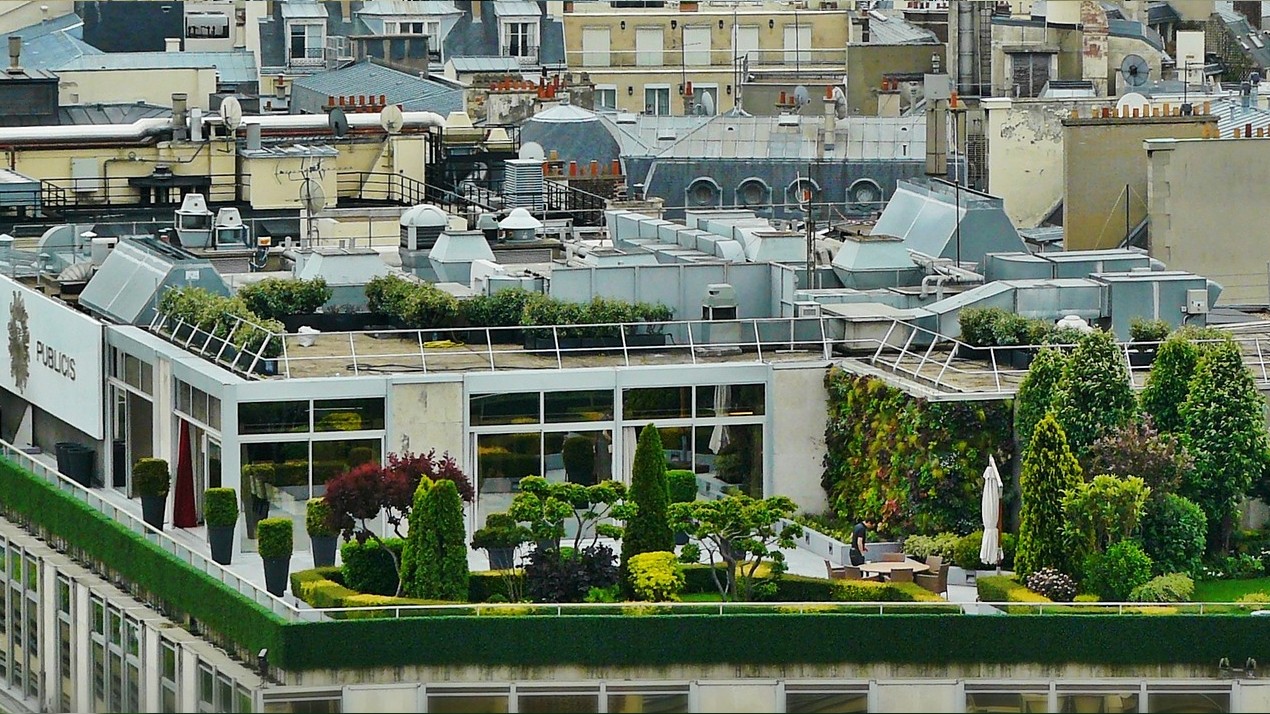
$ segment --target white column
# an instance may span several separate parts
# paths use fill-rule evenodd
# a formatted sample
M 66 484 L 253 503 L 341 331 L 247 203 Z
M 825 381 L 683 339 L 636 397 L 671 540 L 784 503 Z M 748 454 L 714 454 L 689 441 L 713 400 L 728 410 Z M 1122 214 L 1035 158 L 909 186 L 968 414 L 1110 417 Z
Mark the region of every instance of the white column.
M 155 626 L 159 623 L 152 620 L 142 620 L 141 625 L 142 648 L 141 652 L 143 681 L 141 691 L 141 704 L 143 711 L 152 712 L 161 711 L 161 697 L 160 692 L 162 672 L 162 654 L 159 633 Z
M 90 653 L 90 637 L 92 630 L 92 617 L 90 597 L 91 591 L 89 587 L 79 582 L 73 582 L 72 587 L 73 594 L 72 603 L 72 634 L 73 644 L 71 662 L 71 672 L 75 688 L 72 709 L 76 711 L 92 711 L 92 681 Z
M 197 687 L 198 679 L 198 656 L 181 645 L 178 650 L 179 671 L 178 676 L 178 710 L 185 712 L 199 712 Z
M 50 561 L 41 558 L 39 571 L 40 607 L 40 658 L 44 684 L 42 705 L 46 711 L 56 711 L 60 708 L 59 695 L 61 683 L 60 674 L 60 658 L 58 654 L 58 645 L 57 570 Z

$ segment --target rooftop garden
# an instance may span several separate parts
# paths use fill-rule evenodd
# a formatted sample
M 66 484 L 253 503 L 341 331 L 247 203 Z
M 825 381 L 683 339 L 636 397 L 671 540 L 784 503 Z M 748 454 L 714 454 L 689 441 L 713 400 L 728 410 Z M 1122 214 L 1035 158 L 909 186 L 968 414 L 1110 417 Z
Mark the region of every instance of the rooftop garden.
M 1234 341 L 1221 331 L 1186 328 L 1169 334 L 1160 325 L 1137 323 L 1134 339 L 1154 345 L 1154 366 L 1141 393 L 1135 395 L 1122 351 L 1108 332 L 1065 333 L 1035 352 L 1014 402 L 927 403 L 873 378 L 833 370 L 827 377 L 830 405 L 824 484 L 833 507 L 830 513 L 801 520 L 845 539 L 850 524 L 868 517 L 877 522 L 880 535 L 903 541 L 906 553 L 939 555 L 970 571 L 993 566 L 980 564 L 982 471 L 991 453 L 1002 466 L 1004 512 L 1018 514 L 1002 541 L 1007 579 L 979 578 L 979 600 L 998 602 L 1270 602 L 1270 532 L 1238 530 L 1241 504 L 1270 494 L 1270 448 L 1262 399 Z M 993 315 L 985 311 L 969 319 L 970 340 Z M 1010 444 L 1022 446 L 1016 479 Z

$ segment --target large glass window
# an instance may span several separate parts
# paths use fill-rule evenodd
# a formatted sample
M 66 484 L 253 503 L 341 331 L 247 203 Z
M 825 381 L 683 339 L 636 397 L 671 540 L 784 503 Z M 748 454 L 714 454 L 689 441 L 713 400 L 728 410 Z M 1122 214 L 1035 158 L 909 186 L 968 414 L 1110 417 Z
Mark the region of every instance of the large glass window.
M 471 400 L 471 422 L 472 426 L 527 424 L 539 424 L 541 417 L 540 392 L 529 392 L 527 393 L 510 393 L 473 396 Z
M 692 387 L 685 386 L 681 387 L 665 387 L 628 389 L 623 392 L 623 415 L 625 419 L 661 419 L 688 418 L 692 416 Z
M 1118 714 L 1139 713 L 1139 696 L 1137 692 L 1075 691 L 1065 691 L 1060 688 L 1057 699 L 1058 711 L 1067 714 L 1079 714 L 1103 712 Z
M 557 432 L 544 434 L 544 464 L 543 475 L 549 480 L 591 485 L 612 478 L 611 461 L 611 437 L 609 432 L 599 431 Z
M 601 421 L 611 421 L 613 417 L 613 390 L 599 390 L 569 391 L 548 392 L 544 393 L 545 419 L 546 423 L 567 423 Z
M 341 431 L 384 430 L 384 399 L 380 398 L 365 399 L 315 400 L 313 410 L 315 432 Z
M 765 389 L 763 384 L 744 384 L 742 385 L 705 385 L 696 387 L 697 400 L 696 417 L 726 417 L 753 416 L 765 414 Z
M 477 475 L 479 487 L 479 518 L 483 520 L 488 513 L 505 511 L 509 508 L 520 479 L 530 475 L 542 475 L 542 457 L 541 434 L 535 431 L 511 434 L 482 434 L 477 437 Z
M 1039 689 L 1034 691 L 1003 691 L 999 690 L 973 691 L 968 687 L 966 694 L 966 712 L 1016 712 L 1020 713 L 1043 712 L 1048 711 L 1048 691 Z
M 689 692 L 687 686 L 661 686 L 641 687 L 609 686 L 607 690 L 607 711 L 611 713 L 650 713 L 669 714 L 689 711 Z
M 518 694 L 518 711 L 524 714 L 562 714 L 599 712 L 599 698 L 597 693 L 521 690 Z
M 737 486 L 745 494 L 758 498 L 763 497 L 763 429 L 761 424 L 700 426 L 696 430 L 696 452 L 694 456 L 694 467 L 697 473 L 711 473 L 725 483 Z
M 283 402 L 252 402 L 239 404 L 239 434 L 246 435 L 308 432 L 310 424 L 310 403 L 306 401 L 285 401 Z
M 1170 690 L 1164 691 L 1148 688 L 1148 710 L 1154 714 L 1162 713 L 1213 714 L 1222 714 L 1230 711 L 1230 690 L 1201 691 L 1186 691 Z
M 509 696 L 504 692 L 486 692 L 470 690 L 449 690 L 428 688 L 427 711 L 431 714 L 504 714 L 509 711 Z
M 785 697 L 786 704 L 785 711 L 792 713 L 851 713 L 868 711 L 868 693 L 866 688 L 848 689 L 829 687 L 797 687 L 787 685 Z

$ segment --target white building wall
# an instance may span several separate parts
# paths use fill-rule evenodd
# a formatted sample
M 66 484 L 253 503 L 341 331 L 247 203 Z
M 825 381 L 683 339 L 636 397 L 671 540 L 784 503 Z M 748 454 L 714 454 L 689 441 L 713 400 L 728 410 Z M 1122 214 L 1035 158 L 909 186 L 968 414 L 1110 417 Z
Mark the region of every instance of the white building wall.
M 828 403 L 824 380 L 826 372 L 825 367 L 818 365 L 788 369 L 773 368 L 770 400 L 771 408 L 771 443 L 765 450 L 771 460 L 768 472 L 772 475 L 768 494 L 789 496 L 804 511 L 819 513 L 827 509 L 829 504 L 821 482 L 825 452 L 825 439 Z

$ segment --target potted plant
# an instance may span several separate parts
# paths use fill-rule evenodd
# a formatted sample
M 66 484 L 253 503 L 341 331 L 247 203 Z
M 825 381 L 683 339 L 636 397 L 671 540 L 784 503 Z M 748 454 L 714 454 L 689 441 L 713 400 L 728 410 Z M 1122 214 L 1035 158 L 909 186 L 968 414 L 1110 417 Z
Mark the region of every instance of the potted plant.
M 666 472 L 666 477 L 670 503 L 689 503 L 696 500 L 698 490 L 696 476 L 692 471 L 685 469 L 671 469 Z M 675 531 L 675 545 L 686 545 L 689 541 L 689 535 L 683 531 Z
M 965 359 L 989 359 L 989 347 L 996 345 L 995 330 L 996 323 L 1007 313 L 999 308 L 989 307 L 987 308 L 968 308 L 961 310 L 958 316 L 961 343 L 958 347 L 957 357 Z
M 171 478 L 168 461 L 156 458 L 143 458 L 134 463 L 132 475 L 135 492 L 140 496 L 142 502 L 143 518 L 147 524 L 160 531 L 163 527 L 167 497 L 170 487 Z
M 232 488 L 210 488 L 204 492 L 204 518 L 207 528 L 212 561 L 222 565 L 229 565 L 232 559 L 233 539 L 239 511 L 236 491 Z
M 306 530 L 310 538 L 314 564 L 315 567 L 326 567 L 335 565 L 335 560 L 337 541 L 337 530 L 331 525 L 332 520 L 331 509 L 325 498 L 314 498 L 307 501 L 306 508 Z
M 562 447 L 562 458 L 567 480 L 571 483 L 587 486 L 595 484 L 595 441 L 591 438 L 579 435 L 574 435 L 564 440 Z
M 531 538 L 531 532 L 506 513 L 491 513 L 487 515 L 484 527 L 473 533 L 472 548 L 488 550 L 491 570 L 506 570 L 514 567 L 514 550 Z
M 275 517 L 261 520 L 256 527 L 259 538 L 259 553 L 262 559 L 267 591 L 280 598 L 285 592 L 289 575 L 289 566 L 293 548 L 292 524 L 289 518 Z
M 1167 321 L 1156 319 L 1150 320 L 1135 318 L 1131 321 L 1129 332 L 1131 345 L 1128 351 L 1130 364 L 1134 367 L 1148 367 L 1153 363 L 1161 343 L 1167 339 L 1172 329 Z

